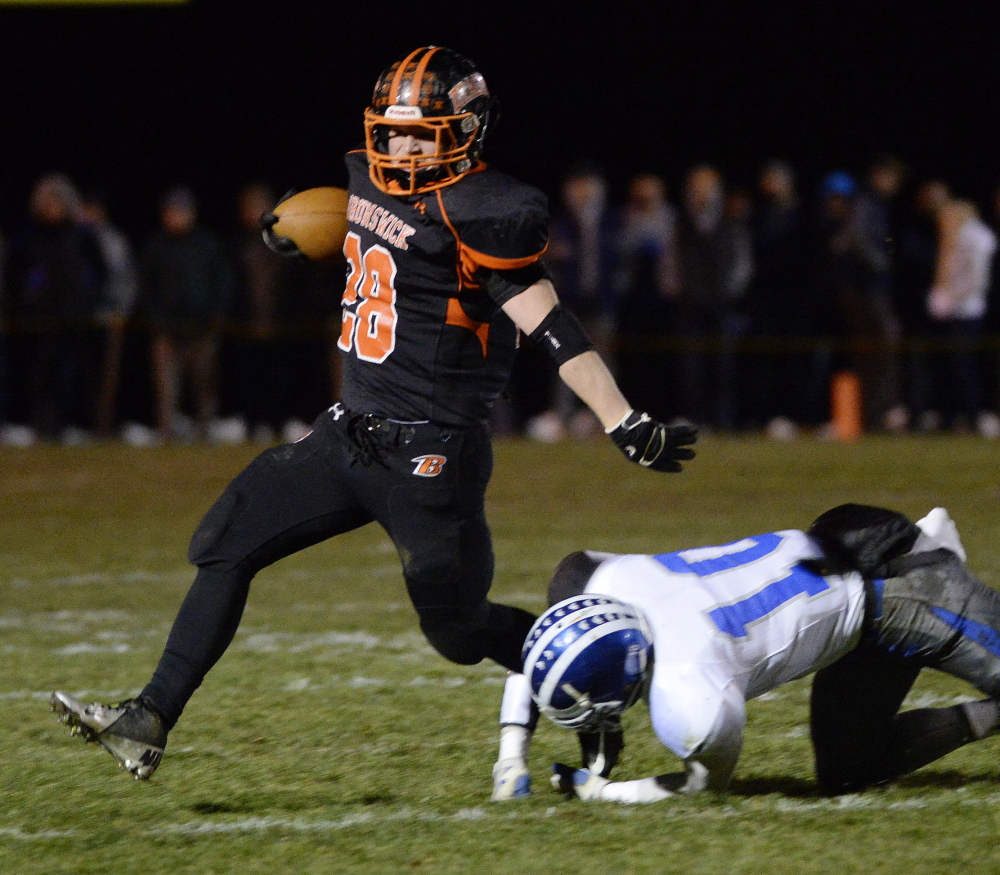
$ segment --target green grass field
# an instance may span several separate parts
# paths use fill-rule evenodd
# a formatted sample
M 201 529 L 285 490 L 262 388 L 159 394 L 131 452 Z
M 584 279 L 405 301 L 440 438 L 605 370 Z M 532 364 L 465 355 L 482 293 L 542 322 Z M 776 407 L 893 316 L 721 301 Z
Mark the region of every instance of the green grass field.
M 379 529 L 368 528 L 291 557 L 257 577 L 237 640 L 190 704 L 151 783 L 133 782 L 101 750 L 72 739 L 48 711 L 48 693 L 58 687 L 100 701 L 133 694 L 147 681 L 192 574 L 184 559 L 188 536 L 217 493 L 253 454 L 249 448 L 170 448 L 146 450 L 112 447 L 0 450 L 0 809 L 0 873 L 529 873 L 1000 873 L 1000 738 L 965 748 L 888 788 L 830 801 L 815 794 L 807 729 L 808 682 L 797 682 L 750 704 L 745 747 L 732 792 L 724 799 L 698 797 L 639 808 L 565 801 L 547 786 L 550 762 L 576 758 L 572 735 L 543 724 L 532 749 L 535 796 L 519 804 L 489 803 L 503 671 L 494 666 L 459 667 L 442 660 L 423 642 L 407 602 L 394 550 Z M 654 475 L 628 465 L 604 442 L 553 447 L 501 441 L 488 502 L 498 558 L 494 597 L 539 611 L 549 572 L 565 553 L 579 548 L 655 552 L 723 541 L 780 527 L 802 527 L 833 504 L 851 500 L 888 505 L 918 517 L 937 504 L 947 506 L 960 527 L 975 572 L 1000 589 L 1000 446 L 972 438 L 869 439 L 852 446 L 711 438 L 683 476 Z M 627 779 L 671 770 L 671 755 L 655 741 L 640 705 L 627 715 L 629 745 L 616 775 Z M 929 673 L 920 679 L 910 702 L 949 704 L 972 692 L 958 681 Z

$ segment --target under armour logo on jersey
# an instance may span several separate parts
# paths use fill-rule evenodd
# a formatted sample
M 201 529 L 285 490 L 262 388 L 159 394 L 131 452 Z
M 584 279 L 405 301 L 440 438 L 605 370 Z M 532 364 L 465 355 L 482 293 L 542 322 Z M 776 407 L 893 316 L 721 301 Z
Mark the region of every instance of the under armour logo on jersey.
M 425 477 L 434 477 L 441 473 L 447 460 L 446 457 L 432 454 L 426 454 L 410 459 L 416 466 L 412 473 L 415 475 Z
M 345 414 L 345 410 L 340 402 L 337 402 L 328 409 L 328 412 L 332 414 L 335 422 Z

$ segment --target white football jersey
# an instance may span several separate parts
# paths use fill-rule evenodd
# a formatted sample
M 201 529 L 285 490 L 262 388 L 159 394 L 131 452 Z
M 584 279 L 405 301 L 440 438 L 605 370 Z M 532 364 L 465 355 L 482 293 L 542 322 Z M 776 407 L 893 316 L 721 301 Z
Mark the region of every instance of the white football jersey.
M 648 622 L 654 639 L 654 667 L 648 696 L 652 723 L 660 740 L 682 759 L 713 745 L 739 745 L 745 720 L 745 701 L 836 661 L 855 646 L 860 635 L 864 612 L 864 587 L 861 575 L 819 576 L 801 563 L 822 556 L 814 542 L 802 531 L 788 530 L 749 537 L 733 543 L 657 555 L 620 555 L 608 557 L 594 572 L 585 591 L 609 595 L 639 607 Z

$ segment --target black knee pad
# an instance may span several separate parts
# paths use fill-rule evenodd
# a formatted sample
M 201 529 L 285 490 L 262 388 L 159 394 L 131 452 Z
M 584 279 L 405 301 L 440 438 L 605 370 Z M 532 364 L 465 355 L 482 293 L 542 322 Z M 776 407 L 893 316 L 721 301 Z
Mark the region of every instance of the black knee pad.
M 421 629 L 429 642 L 443 657 L 457 664 L 468 665 L 478 664 L 486 657 L 486 634 L 484 617 L 459 614 L 453 609 L 426 608 L 418 610 Z

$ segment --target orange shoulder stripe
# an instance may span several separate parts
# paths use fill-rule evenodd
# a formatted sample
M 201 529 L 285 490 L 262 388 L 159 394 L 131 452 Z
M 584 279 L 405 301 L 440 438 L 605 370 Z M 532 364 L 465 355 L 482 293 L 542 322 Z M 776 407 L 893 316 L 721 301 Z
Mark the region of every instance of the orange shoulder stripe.
M 459 245 L 463 251 L 463 255 L 478 266 L 497 270 L 522 268 L 534 263 L 547 251 L 548 244 L 536 254 L 519 258 L 504 258 L 490 255 L 478 251 L 459 241 Z
M 508 259 L 489 255 L 474 249 L 461 241 L 460 236 L 448 217 L 443 201 L 442 190 L 437 190 L 436 197 L 443 220 L 456 240 L 458 260 L 457 270 L 461 289 L 470 286 L 474 286 L 473 276 L 477 267 L 485 267 L 490 269 L 509 270 L 528 266 L 536 262 L 548 248 L 548 243 L 536 254 L 519 258 Z

